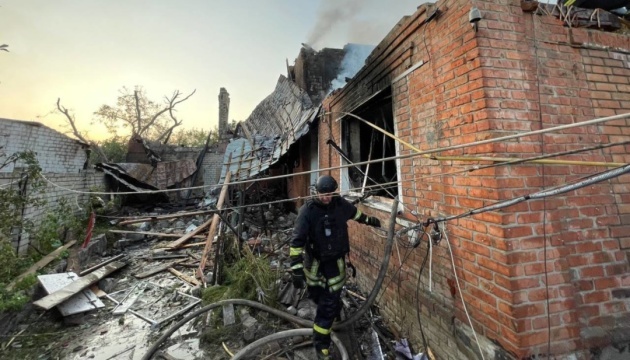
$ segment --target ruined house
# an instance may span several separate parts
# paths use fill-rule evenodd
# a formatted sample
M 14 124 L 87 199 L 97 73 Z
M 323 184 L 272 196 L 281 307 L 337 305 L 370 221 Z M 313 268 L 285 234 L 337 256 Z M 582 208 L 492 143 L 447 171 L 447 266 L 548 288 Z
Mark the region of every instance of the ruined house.
M 0 154 L 5 158 L 15 153 L 27 151 L 33 151 L 41 168 L 41 172 L 45 179 L 45 188 L 35 196 L 45 200 L 45 205 L 40 207 L 31 207 L 23 209 L 16 209 L 24 219 L 29 219 L 37 225 L 47 214 L 56 210 L 60 199 L 64 198 L 75 210 L 80 211 L 79 206 L 87 201 L 87 196 L 80 192 L 87 192 L 103 186 L 103 175 L 88 168 L 88 162 L 90 154 L 89 146 L 83 142 L 71 138 L 42 124 L 36 122 L 4 119 L 0 119 Z M 13 187 L 25 193 L 33 193 L 29 179 L 23 176 L 24 164 L 19 162 L 9 164 L 0 170 L 0 186 Z M 29 234 L 23 233 L 21 229 L 15 229 L 12 240 L 16 250 L 22 254 L 27 250 L 29 243 Z
M 266 158 L 236 151 L 227 161 L 242 179 L 255 176 L 274 162 L 282 166 L 288 199 L 305 197 L 318 174 L 329 173 L 339 179 L 342 194 L 368 198 L 359 204 L 360 211 L 387 221 L 395 196 L 400 200 L 397 226 L 422 229 L 399 239 L 388 273 L 389 280 L 379 299 L 380 310 L 401 335 L 422 347 L 425 341 L 439 359 L 480 358 L 480 347 L 485 358 L 529 358 L 553 356 L 564 358 L 609 358 L 610 354 L 627 351 L 630 344 L 630 178 L 625 174 L 573 190 L 570 185 L 630 163 L 627 119 L 607 117 L 625 114 L 630 100 L 630 38 L 624 34 L 583 27 L 583 22 L 568 23 L 584 15 L 566 16 L 566 8 L 526 1 L 476 1 L 448 0 L 419 6 L 415 13 L 402 18 L 370 54 L 361 70 L 343 87 L 325 96 L 316 116 L 303 123 L 285 112 L 281 95 L 295 88 L 308 93 L 308 99 L 293 91 L 294 103 L 302 97 L 302 109 L 315 107 L 314 96 L 330 86 L 312 87 L 300 83 L 308 72 L 299 70 L 299 59 L 279 81 L 276 90 L 239 129 L 255 150 L 255 131 L 276 139 L 266 146 Z M 358 269 L 357 281 L 366 292 L 373 288 L 385 246 L 384 234 L 351 223 L 351 258 Z M 527 196 L 558 187 L 567 191 L 531 199 Z M 444 233 L 428 248 L 431 230 Z M 600 18 L 592 17 L 586 12 L 586 23 L 597 26 Z M 437 224 L 423 228 L 428 219 L 444 219 Z M 239 156 L 251 161 L 245 172 Z M 299 55 L 315 54 L 305 47 Z M 482 208 L 503 203 L 489 212 Z
M 630 148 L 624 143 L 602 148 L 628 139 L 629 120 L 620 119 L 468 147 L 466 144 L 627 113 L 630 102 L 630 36 L 584 27 L 569 27 L 558 15 L 559 7 L 543 6 L 530 13 L 531 6 L 521 7 L 521 1 L 473 1 L 450 0 L 421 5 L 414 14 L 402 18 L 370 55 L 364 67 L 343 88 L 324 99 L 317 127 L 316 145 L 299 141 L 295 173 L 316 169 L 335 168 L 329 172 L 340 180 L 341 192 L 360 194 L 370 191 L 375 195 L 359 205 L 361 211 L 386 221 L 395 195 L 401 200 L 398 224 L 411 227 L 432 218 L 465 215 L 472 210 L 555 187 L 570 184 L 630 162 Z M 433 246 L 430 265 L 426 263 L 428 241 L 425 237 L 416 249 L 399 248 L 390 263 L 389 275 L 394 278 L 379 301 L 380 309 L 401 334 L 421 345 L 423 335 L 435 355 L 442 359 L 478 358 L 478 345 L 468 326 L 464 302 L 486 358 L 531 358 L 550 355 L 582 359 L 626 351 L 630 340 L 630 176 L 624 175 L 560 195 L 520 202 L 514 205 L 441 223 L 447 236 Z M 364 290 L 372 289 L 383 253 L 385 239 L 378 233 L 351 223 L 352 260 L 359 270 L 357 277 Z M 530 162 L 474 169 L 510 159 L 522 159 L 586 148 L 591 150 Z M 341 152 L 353 163 L 386 158 L 383 162 L 337 169 L 345 164 Z M 289 198 L 307 194 L 302 185 L 290 188 Z M 413 153 L 451 147 L 456 148 L 420 156 Z M 457 279 L 454 272 L 447 242 L 451 243 Z M 310 162 L 317 150 L 317 167 Z M 387 136 L 372 124 L 396 137 Z

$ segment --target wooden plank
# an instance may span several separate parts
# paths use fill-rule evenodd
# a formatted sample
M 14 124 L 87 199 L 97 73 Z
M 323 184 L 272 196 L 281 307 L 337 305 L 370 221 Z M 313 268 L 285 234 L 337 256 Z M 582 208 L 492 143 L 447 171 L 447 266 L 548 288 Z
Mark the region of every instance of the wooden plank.
M 174 241 L 167 245 L 167 247 L 174 249 L 174 248 L 178 248 L 194 236 L 198 234 L 204 230 L 209 226 L 210 226 L 212 222 L 212 218 L 201 225 L 191 232 Z
M 55 306 L 56 306 L 68 299 L 82 290 L 113 272 L 127 265 L 126 263 L 120 262 L 113 262 L 85 276 L 80 278 L 57 291 L 33 303 L 36 306 L 43 309 L 48 310 Z
M 139 279 L 143 279 L 144 278 L 149 277 L 158 273 L 164 271 L 178 263 L 180 261 L 178 261 L 170 263 L 161 265 L 149 270 L 142 272 L 138 274 L 133 274 L 134 277 Z M 183 260 L 179 260 L 182 261 L 187 260 L 185 259 Z
M 149 232 L 139 231 L 119 230 L 108 230 L 109 233 L 120 234 L 137 234 L 158 237 L 166 237 L 179 238 L 183 235 L 181 234 L 169 234 L 165 233 Z M 205 235 L 196 235 L 192 238 L 205 239 Z
M 79 276 L 83 276 L 99 268 L 104 266 L 109 263 L 119 260 L 125 256 L 127 255 L 125 254 L 120 254 L 92 267 L 82 271 L 79 274 Z
M 199 281 L 193 278 L 182 273 L 171 267 L 167 269 L 173 274 L 183 280 L 191 284 L 196 286 L 200 286 L 201 284 Z
M 10 283 L 7 286 L 7 290 L 11 290 L 16 283 L 20 281 L 27 276 L 34 273 L 47 265 L 52 261 L 58 257 L 61 253 L 69 248 L 75 244 L 77 240 L 73 240 L 45 256 L 33 265 L 27 270 L 16 278 Z
M 219 223 L 220 217 L 215 213 L 212 218 L 212 222 L 206 241 L 200 262 L 200 265 L 198 269 L 197 275 L 205 284 L 204 277 L 204 272 L 207 259 L 209 253 L 212 246 L 212 242 L 215 234 L 217 230 Z M 217 203 L 217 210 L 220 210 L 223 206 L 223 202 L 224 202 L 231 177 L 231 172 L 227 171 L 224 183 Z
M 182 217 L 199 215 L 213 213 L 217 211 L 213 209 L 212 210 L 196 211 L 194 212 L 180 213 L 168 215 L 149 217 L 133 219 L 122 221 L 116 225 L 125 225 L 142 222 L 149 221 L 155 221 L 167 219 L 178 218 Z

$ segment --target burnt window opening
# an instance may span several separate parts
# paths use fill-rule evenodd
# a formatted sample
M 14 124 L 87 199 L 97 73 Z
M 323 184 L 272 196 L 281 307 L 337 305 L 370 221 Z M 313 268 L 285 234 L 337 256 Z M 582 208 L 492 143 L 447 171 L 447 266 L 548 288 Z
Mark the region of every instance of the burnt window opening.
M 397 160 L 377 161 L 384 158 L 391 158 L 396 156 L 396 144 L 394 139 L 380 131 L 351 116 L 345 116 L 342 121 L 342 150 L 352 163 L 365 162 L 370 161 L 370 164 L 349 167 L 342 169 L 342 175 L 341 184 L 342 190 L 346 191 L 390 198 L 396 197 L 398 193 L 398 173 Z M 395 134 L 393 111 L 391 93 L 391 88 L 387 88 L 352 113 L 391 134 Z M 348 163 L 342 160 L 343 165 Z

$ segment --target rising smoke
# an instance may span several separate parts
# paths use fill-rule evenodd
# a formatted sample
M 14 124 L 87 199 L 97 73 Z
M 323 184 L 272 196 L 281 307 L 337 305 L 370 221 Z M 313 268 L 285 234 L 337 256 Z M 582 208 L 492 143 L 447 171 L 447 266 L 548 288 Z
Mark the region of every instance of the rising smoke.
M 344 46 L 345 54 L 341 64 L 341 69 L 336 79 L 331 82 L 331 91 L 335 90 L 346 85 L 346 79 L 354 77 L 359 70 L 364 66 L 366 59 L 375 47 L 371 45 L 353 44 L 348 44 Z
M 314 47 L 318 47 L 320 42 L 329 32 L 334 30 L 339 23 L 352 21 L 359 14 L 363 0 L 322 0 L 317 16 L 315 24 L 308 37 L 307 43 Z

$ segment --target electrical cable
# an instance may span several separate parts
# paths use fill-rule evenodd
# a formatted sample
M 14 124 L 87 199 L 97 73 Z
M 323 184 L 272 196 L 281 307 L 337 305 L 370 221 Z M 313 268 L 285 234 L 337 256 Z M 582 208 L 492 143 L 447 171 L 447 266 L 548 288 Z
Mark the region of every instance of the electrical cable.
M 426 353 L 428 349 L 428 343 L 425 336 L 423 329 L 421 318 L 421 306 L 419 296 L 419 291 L 421 282 L 421 278 L 423 270 L 426 264 L 430 247 L 431 249 L 431 240 L 432 239 L 428 238 L 427 252 L 422 263 L 418 274 L 418 278 L 416 286 L 416 314 L 419 327 L 424 348 L 424 352 Z
M 598 124 L 604 122 L 630 117 L 630 113 L 623 114 L 590 120 L 576 123 L 560 125 L 555 127 L 523 133 L 483 140 L 465 144 L 461 144 L 402 155 L 368 161 L 364 161 L 333 167 L 323 168 L 290 174 L 279 175 L 271 177 L 260 178 L 236 181 L 230 183 L 230 185 L 234 185 L 279 179 L 328 171 L 355 166 L 365 165 L 369 163 L 376 163 L 399 159 L 404 159 L 458 149 L 519 138 L 547 133 L 582 126 Z M 216 187 L 216 184 L 174 189 L 154 190 L 149 190 L 137 192 L 119 192 L 115 193 L 107 192 L 86 192 L 69 189 L 58 185 L 45 178 L 49 182 L 57 187 L 71 192 L 100 195 L 128 195 L 144 193 L 148 194 L 189 190 L 202 189 L 210 187 Z M 350 116 L 364 120 L 353 114 L 345 113 Z
M 482 360 L 486 360 L 485 359 L 483 352 L 475 330 L 473 326 L 472 321 L 468 312 L 466 304 L 461 288 L 456 269 L 455 265 L 454 258 L 450 242 L 447 233 L 445 229 L 444 224 L 442 224 L 442 232 L 445 236 L 446 241 L 450 255 L 452 267 L 457 286 L 459 293 L 461 296 L 462 305 L 471 328 L 481 356 Z
M 543 263 L 544 267 L 545 289 L 545 303 L 547 318 L 547 359 L 549 359 L 551 354 L 551 322 L 550 309 L 549 288 L 547 244 L 548 238 L 546 229 L 547 221 L 547 203 L 546 198 L 542 198 L 543 208 L 543 253 L 544 259 Z M 538 47 L 536 19 L 532 12 L 533 32 L 534 37 L 533 42 L 535 55 L 537 76 L 538 98 L 538 103 L 542 105 L 540 81 L 540 64 L 538 54 Z M 542 163 L 541 170 L 541 174 L 542 188 L 545 189 L 546 185 L 546 175 L 545 171 L 546 167 Z M 545 156 L 545 136 L 541 135 L 540 139 L 541 145 L 541 155 Z M 542 112 L 539 107 L 538 114 L 538 118 L 541 130 L 544 126 Z

